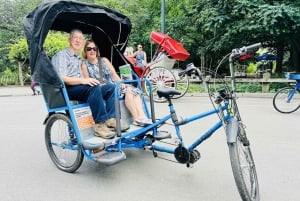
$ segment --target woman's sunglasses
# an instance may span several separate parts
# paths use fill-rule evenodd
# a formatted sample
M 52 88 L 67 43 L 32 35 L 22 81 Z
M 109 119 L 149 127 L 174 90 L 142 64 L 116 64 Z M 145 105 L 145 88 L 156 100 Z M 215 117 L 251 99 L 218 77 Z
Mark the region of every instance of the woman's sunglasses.
M 85 47 L 87 48 L 84 50 L 88 51 L 92 51 L 90 50 L 97 51 L 97 47 Z

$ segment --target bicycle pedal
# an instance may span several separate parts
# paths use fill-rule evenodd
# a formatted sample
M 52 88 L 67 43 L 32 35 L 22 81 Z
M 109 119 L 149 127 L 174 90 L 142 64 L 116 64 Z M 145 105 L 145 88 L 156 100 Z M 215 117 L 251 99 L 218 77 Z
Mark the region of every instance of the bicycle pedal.
M 167 131 L 158 131 L 156 135 L 153 137 L 157 140 L 160 140 L 167 139 L 171 138 L 171 134 Z

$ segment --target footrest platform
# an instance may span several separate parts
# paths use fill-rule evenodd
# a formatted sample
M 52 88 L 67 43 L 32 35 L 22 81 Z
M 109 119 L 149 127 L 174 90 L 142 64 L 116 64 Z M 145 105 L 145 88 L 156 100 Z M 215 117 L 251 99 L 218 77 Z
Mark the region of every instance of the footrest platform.
M 88 150 L 100 149 L 104 149 L 106 147 L 110 145 L 116 144 L 116 142 L 119 138 L 108 139 L 104 139 L 96 136 L 94 135 L 89 135 L 84 138 L 82 142 L 83 147 Z
M 98 162 L 107 165 L 113 165 L 121 161 L 126 159 L 126 156 L 124 152 L 120 151 L 102 151 L 96 155 L 94 159 Z

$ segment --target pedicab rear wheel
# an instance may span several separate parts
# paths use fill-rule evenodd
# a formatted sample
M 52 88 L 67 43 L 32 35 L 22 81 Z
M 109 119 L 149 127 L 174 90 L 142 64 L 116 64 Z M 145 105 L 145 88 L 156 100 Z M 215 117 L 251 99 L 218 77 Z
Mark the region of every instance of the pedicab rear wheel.
M 52 161 L 57 167 L 59 169 L 63 171 L 71 173 L 76 171 L 81 165 L 83 161 L 84 156 L 82 152 L 81 147 L 78 143 L 75 134 L 73 125 L 69 117 L 62 113 L 58 113 L 50 116 L 46 122 L 45 133 L 45 142 L 48 153 Z
M 181 92 L 181 94 L 179 95 L 175 95 L 171 98 L 176 99 L 183 97 L 188 91 L 190 84 L 189 76 L 185 73 L 181 74 L 179 69 L 173 69 L 172 72 L 174 76 L 176 79 L 176 90 Z
M 168 69 L 164 67 L 155 67 L 150 69 L 145 73 L 144 78 L 146 78 L 150 81 L 152 89 L 153 96 L 153 100 L 156 102 L 164 102 L 167 100 L 166 99 L 162 97 L 158 97 L 157 92 L 158 89 L 161 88 L 166 88 L 175 89 L 176 87 L 176 79 L 172 72 Z M 150 87 L 145 81 L 143 84 L 144 88 L 144 90 L 147 96 L 150 96 Z

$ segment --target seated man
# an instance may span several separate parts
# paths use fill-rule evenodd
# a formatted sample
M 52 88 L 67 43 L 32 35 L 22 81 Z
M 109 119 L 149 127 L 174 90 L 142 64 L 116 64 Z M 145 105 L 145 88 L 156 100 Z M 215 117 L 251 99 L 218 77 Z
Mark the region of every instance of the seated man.
M 52 62 L 56 70 L 61 77 L 65 84 L 69 96 L 71 100 L 77 100 L 87 102 L 89 103 L 95 123 L 94 130 L 96 136 L 101 137 L 106 139 L 113 138 L 116 134 L 115 132 L 110 130 L 109 128 L 116 128 L 115 110 L 114 99 L 114 94 L 115 86 L 112 84 L 101 86 L 98 80 L 91 78 L 83 78 L 81 68 L 82 61 L 78 54 L 84 43 L 84 38 L 83 33 L 79 30 L 75 29 L 70 32 L 69 41 L 69 47 L 62 50 L 52 57 Z

